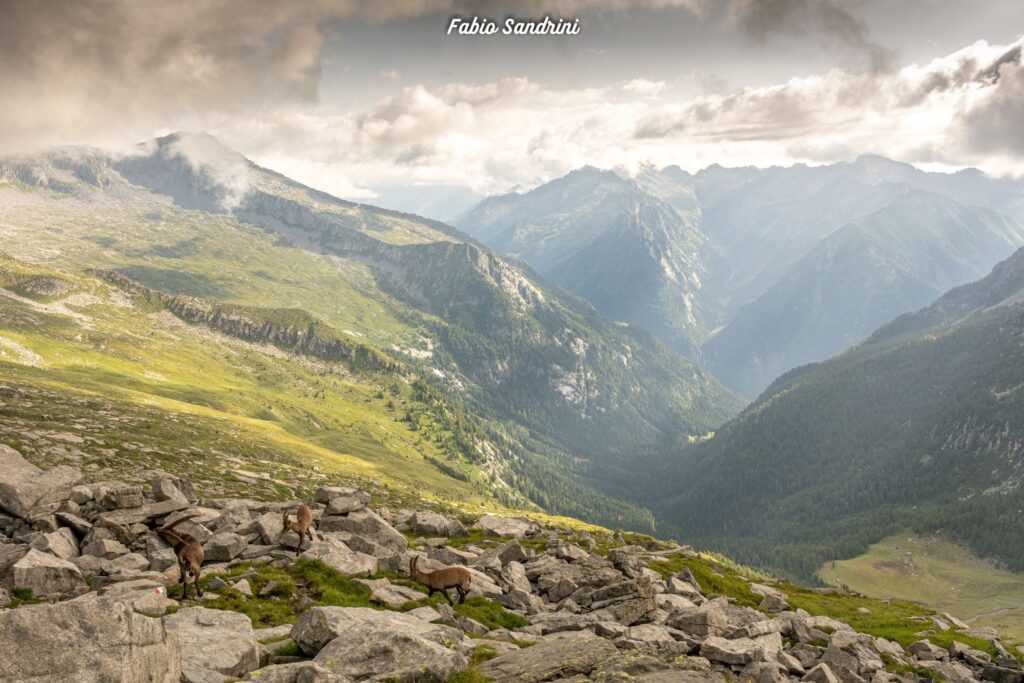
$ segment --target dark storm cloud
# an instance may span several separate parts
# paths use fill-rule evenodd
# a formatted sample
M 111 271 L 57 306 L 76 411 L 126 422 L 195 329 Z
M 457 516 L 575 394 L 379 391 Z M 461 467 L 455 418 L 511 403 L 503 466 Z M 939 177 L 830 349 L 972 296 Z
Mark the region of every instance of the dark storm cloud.
M 970 151 L 1008 156 L 1024 153 L 1024 63 L 1021 59 L 1021 45 L 1017 44 L 979 73 L 979 79 L 992 84 L 988 95 L 968 108 L 958 121 L 964 130 L 963 137 L 966 146 Z
M 866 24 L 854 14 L 850 7 L 853 3 L 836 0 L 729 0 L 729 12 L 737 26 L 753 38 L 763 41 L 775 35 L 812 36 L 826 44 L 839 44 L 862 52 L 868 57 L 870 69 L 877 71 L 886 70 L 891 67 L 895 54 L 891 49 L 881 46 L 870 38 Z

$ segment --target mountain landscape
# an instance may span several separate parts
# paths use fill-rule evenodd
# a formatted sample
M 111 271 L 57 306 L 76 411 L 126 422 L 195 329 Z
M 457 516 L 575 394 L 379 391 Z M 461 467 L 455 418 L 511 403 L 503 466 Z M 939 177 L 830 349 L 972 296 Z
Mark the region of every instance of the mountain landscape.
M 468 0 L 318 2 L 57 0 L 0 5 L 0 683 L 1024 683 L 1024 35 L 1024 3 L 812 0 Z
M 529 192 L 487 199 L 457 221 L 458 226 L 499 251 L 525 261 L 547 277 L 588 300 L 612 318 L 645 327 L 677 351 L 704 364 L 724 384 L 743 396 L 754 398 L 781 374 L 804 363 L 825 359 L 867 336 L 881 323 L 925 305 L 950 288 L 978 278 L 1024 243 L 1020 185 L 969 171 L 954 174 L 928 173 L 878 157 L 864 156 L 854 162 L 815 167 L 727 168 L 712 166 L 692 175 L 676 167 L 646 170 L 632 178 L 586 168 Z
M 824 362 L 804 366 L 782 376 L 738 417 L 717 431 L 713 439 L 685 450 L 656 475 L 657 481 L 673 481 L 652 498 L 665 501 L 658 518 L 678 532 L 761 566 L 773 566 L 794 576 L 811 577 L 825 562 L 859 555 L 886 536 L 909 528 L 920 533 L 941 532 L 1018 572 L 1022 567 L 1021 464 L 1021 339 L 1024 329 L 1024 251 L 1018 251 L 979 281 L 951 290 L 930 306 L 887 323 L 860 344 Z
M 429 489 L 463 490 L 629 528 L 654 530 L 649 510 L 596 492 L 590 470 L 613 468 L 626 453 L 664 450 L 710 431 L 741 408 L 739 401 L 703 370 L 662 346 L 646 332 L 610 322 L 587 304 L 517 267 L 444 224 L 335 199 L 258 167 L 206 135 L 175 135 L 156 140 L 127 157 L 81 147 L 0 161 L 0 229 L 5 247 L 4 390 L 19 400 L 5 403 L 4 439 L 36 455 L 69 450 L 50 414 L 26 409 L 29 404 L 73 404 L 99 394 L 111 410 L 131 420 L 182 409 L 207 432 L 237 428 L 269 449 L 268 439 L 381 467 L 391 461 L 390 478 Z M 101 453 L 109 444 L 75 435 L 76 452 Z M 194 446 L 162 434 L 161 457 Z M 230 459 L 244 450 L 221 444 Z

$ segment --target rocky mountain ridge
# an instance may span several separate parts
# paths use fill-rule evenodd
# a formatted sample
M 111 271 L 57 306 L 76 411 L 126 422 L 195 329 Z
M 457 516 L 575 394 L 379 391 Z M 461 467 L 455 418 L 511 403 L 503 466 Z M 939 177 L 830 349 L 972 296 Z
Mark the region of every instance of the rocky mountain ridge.
M 953 174 L 929 173 L 879 157 L 865 156 L 853 162 L 814 166 L 724 168 L 715 164 L 692 175 L 676 167 L 642 169 L 635 177 L 591 168 L 581 169 L 524 193 L 488 198 L 458 219 L 457 226 L 500 252 L 521 259 L 555 282 L 586 299 L 610 317 L 643 327 L 678 351 L 702 363 L 728 387 L 748 398 L 756 398 L 775 378 L 791 368 L 831 356 L 870 334 L 879 324 L 929 303 L 948 289 L 980 277 L 1024 242 L 1024 187 L 1017 181 L 991 178 L 973 170 Z
M 683 681 L 709 683 L 732 681 L 842 683 L 936 680 L 1020 683 L 1021 665 L 993 631 L 969 628 L 952 617 L 831 592 L 817 592 L 775 582 L 679 545 L 603 532 L 546 528 L 529 519 L 488 515 L 463 521 L 457 511 L 374 508 L 367 492 L 341 486 L 323 486 L 314 495 L 315 540 L 303 539 L 296 557 L 297 534 L 283 530 L 281 513 L 298 503 L 199 498 L 187 479 L 158 472 L 148 488 L 109 482 L 87 483 L 73 467 L 39 470 L 10 448 L 0 447 L 0 602 L 0 680 L 222 682 L 232 680 L 290 683 L 366 681 Z M 178 526 L 204 544 L 203 596 L 181 601 L 174 553 L 152 529 L 188 514 L 196 517 Z M 471 594 L 465 605 L 430 600 L 405 574 L 414 555 L 427 570 L 458 565 L 471 573 Z M 813 606 L 821 599 L 859 605 L 850 616 L 884 622 L 891 610 L 902 643 L 855 629 Z

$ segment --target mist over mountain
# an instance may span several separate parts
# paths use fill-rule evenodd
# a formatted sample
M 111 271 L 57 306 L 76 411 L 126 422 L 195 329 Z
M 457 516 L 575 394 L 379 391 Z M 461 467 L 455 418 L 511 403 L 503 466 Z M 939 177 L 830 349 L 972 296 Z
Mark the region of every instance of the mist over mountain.
M 292 344 L 309 350 L 341 345 L 351 358 L 379 353 L 405 369 L 393 382 L 430 388 L 413 391 L 416 402 L 434 406 L 444 456 L 431 456 L 441 475 L 461 477 L 488 495 L 519 496 L 543 508 L 611 520 L 630 527 L 652 529 L 651 515 L 641 507 L 600 495 L 588 472 L 641 450 L 655 452 L 714 429 L 739 409 L 739 401 L 705 371 L 664 347 L 645 331 L 614 324 L 589 305 L 509 262 L 444 223 L 333 198 L 262 168 L 207 135 L 174 134 L 145 144 L 133 155 L 112 155 L 97 149 L 73 148 L 0 160 L 0 201 L 5 250 L 16 259 L 66 268 L 111 270 L 160 295 L 194 297 L 174 308 L 221 330 L 222 305 L 243 306 L 237 313 L 251 323 L 226 327 L 248 338 L 323 340 Z M 316 431 L 326 418 L 297 417 L 292 429 Z M 238 410 L 229 398 L 221 397 L 226 412 Z M 162 391 L 160 383 L 143 382 L 147 391 Z
M 607 170 L 584 169 L 525 193 L 489 198 L 456 221 L 461 228 L 503 253 L 520 258 L 557 283 L 587 299 L 610 317 L 645 327 L 675 349 L 706 365 L 726 385 L 746 397 L 755 397 L 776 377 L 795 366 L 830 357 L 893 317 L 924 305 L 946 290 L 979 277 L 1024 242 L 1024 187 L 1019 181 L 992 179 L 972 169 L 953 174 L 930 173 L 876 156 L 862 156 L 855 161 L 815 167 L 727 168 L 712 166 L 692 175 L 676 167 L 647 169 L 630 180 Z

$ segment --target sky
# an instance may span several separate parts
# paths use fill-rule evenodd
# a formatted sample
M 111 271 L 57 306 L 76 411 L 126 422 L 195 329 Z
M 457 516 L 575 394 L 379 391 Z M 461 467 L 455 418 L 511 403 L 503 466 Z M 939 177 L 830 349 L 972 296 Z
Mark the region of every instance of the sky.
M 645 166 L 677 164 L 691 172 L 715 163 L 729 166 L 835 162 L 871 152 L 939 171 L 975 166 L 995 175 L 1024 175 L 1024 2 L 1017 0 L 368 0 L 210 0 L 170 3 L 160 0 L 0 0 L 0 154 L 27 152 L 58 145 L 84 144 L 121 149 L 173 131 L 208 132 L 256 162 L 341 197 L 371 201 L 387 188 L 460 186 L 482 195 L 527 189 L 587 164 L 633 172 Z M 452 18 L 579 19 L 580 33 L 569 36 L 446 35 Z

